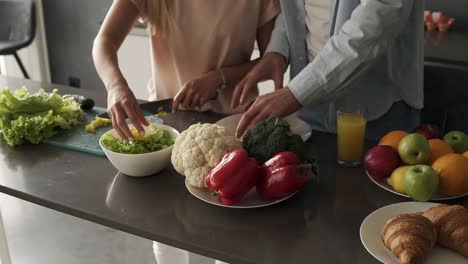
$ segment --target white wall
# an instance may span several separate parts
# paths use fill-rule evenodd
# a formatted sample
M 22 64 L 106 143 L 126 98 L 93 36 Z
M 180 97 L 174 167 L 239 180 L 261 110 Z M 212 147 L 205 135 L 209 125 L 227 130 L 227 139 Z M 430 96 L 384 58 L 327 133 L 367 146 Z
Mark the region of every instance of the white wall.
M 120 68 L 130 87 L 135 95 L 137 99 L 147 100 L 149 97 L 149 93 L 147 89 L 148 80 L 150 79 L 151 75 L 150 43 L 147 31 L 141 28 L 135 28 L 126 38 L 118 52 L 119 64 Z

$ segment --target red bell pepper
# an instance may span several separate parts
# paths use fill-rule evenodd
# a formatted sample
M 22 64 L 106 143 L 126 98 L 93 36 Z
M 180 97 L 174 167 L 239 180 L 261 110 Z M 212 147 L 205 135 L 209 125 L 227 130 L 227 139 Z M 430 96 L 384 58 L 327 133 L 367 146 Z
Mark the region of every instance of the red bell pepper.
M 303 187 L 308 180 L 308 171 L 312 166 L 309 164 L 301 164 L 301 161 L 295 153 L 291 152 L 280 152 L 262 165 L 262 172 L 258 180 L 256 188 L 259 195 L 265 198 L 276 199 L 285 197 L 297 191 Z
M 259 173 L 259 167 L 255 159 L 249 157 L 247 151 L 243 149 L 237 149 L 224 156 L 219 164 L 213 169 L 212 169 L 204 181 L 212 193 L 218 196 L 218 200 L 222 203 L 230 206 L 235 204 L 241 200 L 245 194 L 251 190 L 256 185 Z

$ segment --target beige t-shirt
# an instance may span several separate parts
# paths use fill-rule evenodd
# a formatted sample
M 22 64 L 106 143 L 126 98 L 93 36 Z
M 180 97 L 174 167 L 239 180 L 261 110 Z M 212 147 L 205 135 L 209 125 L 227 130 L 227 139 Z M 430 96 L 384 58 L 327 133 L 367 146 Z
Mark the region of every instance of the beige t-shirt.
M 331 4 L 331 0 L 305 0 L 306 22 L 307 31 L 306 34 L 306 38 L 308 53 L 308 60 L 312 61 L 326 43 L 330 37 L 330 26 Z
M 257 29 L 278 15 L 280 11 L 278 0 L 172 0 L 167 1 L 169 12 L 175 22 L 166 37 L 159 37 L 151 36 L 152 80 L 149 85 L 150 100 L 160 100 L 174 97 L 185 83 L 218 68 L 246 63 L 250 61 L 256 38 Z M 221 91 L 217 99 L 208 102 L 201 110 L 212 110 L 217 112 L 226 113 L 240 112 L 243 108 L 231 109 L 230 104 L 234 85 L 230 85 L 227 89 Z M 138 9 L 142 19 L 146 19 L 147 0 L 130 0 Z

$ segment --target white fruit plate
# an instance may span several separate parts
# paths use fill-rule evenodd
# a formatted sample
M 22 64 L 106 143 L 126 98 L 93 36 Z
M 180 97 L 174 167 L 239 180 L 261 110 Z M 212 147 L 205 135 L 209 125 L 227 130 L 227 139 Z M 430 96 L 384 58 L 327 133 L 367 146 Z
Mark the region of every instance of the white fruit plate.
M 380 181 L 377 181 L 371 177 L 371 176 L 366 170 L 366 173 L 371 181 L 373 182 L 380 187 L 392 193 L 396 194 L 400 196 L 410 198 L 411 200 L 411 197 L 405 194 L 400 193 L 394 190 L 387 182 L 388 177 Z M 454 199 L 463 197 L 467 195 L 468 195 L 468 193 L 466 193 L 461 195 L 455 196 L 443 196 L 439 194 L 434 195 L 434 197 L 432 197 L 431 201 L 440 201 Z

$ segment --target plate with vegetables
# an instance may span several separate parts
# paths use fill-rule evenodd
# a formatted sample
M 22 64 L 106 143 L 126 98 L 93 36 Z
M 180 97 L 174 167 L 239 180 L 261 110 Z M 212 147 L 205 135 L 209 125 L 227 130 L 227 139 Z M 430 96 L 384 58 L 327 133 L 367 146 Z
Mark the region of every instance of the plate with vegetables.
M 235 208 L 254 208 L 271 205 L 288 199 L 300 190 L 308 181 L 311 173 L 315 174 L 316 162 L 307 163 L 303 157 L 304 143 L 300 136 L 292 133 L 288 123 L 278 118 L 272 118 L 259 123 L 248 131 L 241 142 L 225 127 L 215 124 L 196 124 L 191 126 L 176 139 L 171 159 L 173 165 L 176 171 L 186 177 L 185 184 L 189 192 L 202 201 L 221 206 Z
M 205 179 L 205 184 L 208 188 L 208 190 L 191 186 L 186 180 L 186 186 L 190 193 L 201 200 L 218 206 L 234 208 L 257 208 L 272 205 L 288 199 L 298 192 L 308 182 L 308 168 L 310 168 L 310 164 L 302 165 L 300 160 L 297 155 L 292 152 L 281 152 L 260 166 L 254 158 L 250 157 L 245 149 L 239 148 L 225 155 L 221 161 L 208 175 Z
M 277 120 L 283 120 L 288 124 L 290 129 L 292 133 L 298 135 L 305 141 L 311 137 L 312 131 L 311 127 L 307 123 L 301 119 L 293 115 L 291 115 L 281 119 L 279 118 L 274 118 Z M 224 118 L 215 123 L 224 127 L 234 135 L 236 130 L 239 122 L 243 114 L 235 114 L 237 115 L 232 115 Z

